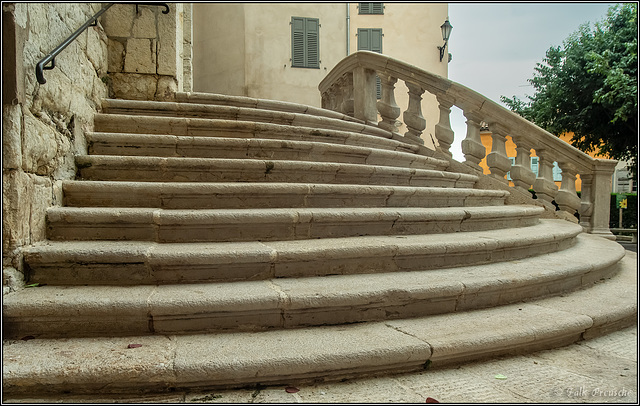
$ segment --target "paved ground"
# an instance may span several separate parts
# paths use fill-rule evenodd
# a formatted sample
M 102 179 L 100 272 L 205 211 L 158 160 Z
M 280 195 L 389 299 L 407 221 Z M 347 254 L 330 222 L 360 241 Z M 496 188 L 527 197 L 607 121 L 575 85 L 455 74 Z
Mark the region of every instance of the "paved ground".
M 617 241 L 626 249 L 637 253 L 638 251 L 638 243 L 636 243 Z
M 548 350 L 526 355 L 500 358 L 447 369 L 432 369 L 418 373 L 346 381 L 342 382 L 297 386 L 297 393 L 283 385 L 255 389 L 178 393 L 168 395 L 120 399 L 94 397 L 90 399 L 85 398 L 47 399 L 34 398 L 20 400 L 29 403 L 71 402 L 76 403 L 96 402 L 107 403 L 124 402 L 147 403 L 315 403 L 425 403 L 428 397 L 447 403 L 637 403 L 638 376 L 637 361 L 637 326 L 605 336 L 553 350 Z M 5 403 L 10 403 L 11 399 L 4 399 Z

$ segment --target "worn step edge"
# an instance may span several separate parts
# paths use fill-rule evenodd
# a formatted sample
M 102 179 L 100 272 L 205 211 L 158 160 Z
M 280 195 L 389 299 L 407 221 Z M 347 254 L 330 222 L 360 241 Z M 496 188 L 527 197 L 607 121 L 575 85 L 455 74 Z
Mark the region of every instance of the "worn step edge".
M 377 148 L 306 141 L 250 138 L 198 137 L 151 134 L 99 133 L 87 133 L 86 137 L 90 155 L 157 156 L 169 157 L 257 159 L 298 160 L 312 160 L 318 162 L 335 162 L 419 168 L 426 169 L 446 169 L 449 162 L 423 155 Z
M 575 246 L 566 250 L 546 255 L 543 265 L 538 257 L 481 266 L 380 274 L 278 279 L 220 284 L 191 284 L 155 286 L 78 286 L 74 288 L 47 286 L 27 290 L 8 296 L 4 303 L 5 335 L 19 336 L 100 335 L 108 333 L 131 335 L 159 333 L 163 334 L 200 332 L 231 329 L 248 330 L 348 323 L 414 317 L 495 306 L 579 289 L 616 271 L 616 265 L 624 256 L 624 251 L 616 243 L 582 235 Z M 75 315 L 69 321 L 70 311 Z
M 103 114 L 116 114 L 157 117 L 186 118 L 202 118 L 250 121 L 315 128 L 322 128 L 363 133 L 389 138 L 393 137 L 391 132 L 353 120 L 344 120 L 344 115 L 337 119 L 333 117 L 304 114 L 286 111 L 270 110 L 254 107 L 250 108 L 224 105 L 132 100 L 112 99 L 105 99 L 102 104 Z M 402 140 L 408 144 L 412 144 L 411 140 Z
M 465 208 L 351 208 L 245 209 L 170 210 L 151 208 L 96 208 L 54 207 L 47 210 L 47 239 L 54 240 L 130 240 L 152 241 L 165 243 L 188 242 L 265 241 L 349 237 L 368 235 L 402 235 L 462 232 L 531 226 L 536 224 L 544 209 L 536 206 L 490 206 Z
M 176 92 L 176 102 L 186 103 L 207 104 L 224 105 L 240 107 L 255 108 L 267 110 L 272 110 L 328 117 L 348 121 L 363 123 L 362 121 L 350 116 L 335 111 L 291 102 L 279 101 L 267 99 L 253 98 L 242 96 L 235 96 L 219 94 L 199 92 Z
M 281 139 L 284 135 L 289 139 L 297 139 L 309 141 L 368 146 L 395 150 L 413 153 L 435 154 L 418 145 L 408 144 L 402 140 L 398 140 L 389 133 L 383 136 L 339 129 L 318 128 L 247 121 L 196 118 L 125 115 L 121 114 L 94 114 L 95 132 L 128 133 L 157 134 L 202 137 L 218 136 L 232 138 L 272 138 Z
M 24 256 L 30 280 L 47 282 L 46 275 L 51 275 L 51 283 L 136 284 L 178 283 L 268 279 L 275 278 L 394 272 L 436 269 L 440 268 L 507 261 L 559 251 L 571 247 L 583 229 L 578 225 L 561 220 L 541 220 L 539 224 L 519 229 L 496 230 L 430 235 L 392 236 L 372 236 L 264 242 L 180 243 L 159 243 L 136 241 L 50 241 L 24 249 Z
M 473 187 L 477 180 L 477 176 L 438 170 L 343 163 L 254 159 L 208 158 L 158 157 L 93 155 L 80 155 L 75 158 L 79 177 L 86 180 L 160 181 L 189 182 L 222 182 L 226 181 L 249 182 L 294 182 L 317 183 L 382 184 L 416 186 L 454 187 Z
M 545 299 L 544 306 L 535 301 L 480 310 L 402 320 L 262 332 L 195 335 L 161 335 L 124 337 L 6 340 L 3 349 L 3 394 L 56 393 L 66 391 L 72 393 L 120 393 L 134 391 L 161 391 L 191 388 L 213 389 L 253 386 L 257 384 L 294 384 L 317 380 L 337 380 L 381 372 L 402 372 L 421 369 L 429 362 L 432 368 L 503 355 L 520 354 L 567 345 L 580 340 L 596 326 L 592 308 L 601 296 L 612 297 L 620 307 L 630 309 L 624 312 L 606 307 L 599 313 L 611 315 L 605 323 L 612 324 L 637 312 L 637 296 L 617 294 L 620 287 L 626 292 L 637 285 L 636 268 L 627 267 L 614 277 L 589 289 L 570 306 L 558 298 Z M 131 343 L 142 344 L 137 348 L 126 348 Z
M 237 182 L 202 183 L 188 182 L 139 182 L 117 181 L 74 181 L 63 181 L 64 205 L 68 206 L 133 207 L 155 207 L 171 209 L 197 209 L 304 207 L 460 207 L 504 205 L 504 201 L 509 195 L 509 191 L 460 188 L 422 187 L 383 185 L 320 184 L 295 183 Z

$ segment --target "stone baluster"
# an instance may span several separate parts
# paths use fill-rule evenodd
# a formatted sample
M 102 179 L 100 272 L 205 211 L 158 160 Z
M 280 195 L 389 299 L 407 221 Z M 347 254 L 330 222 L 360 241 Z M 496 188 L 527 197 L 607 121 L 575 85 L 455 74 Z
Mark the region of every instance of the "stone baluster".
M 579 213 L 580 215 L 580 224 L 586 232 L 591 232 L 591 217 L 593 212 L 592 195 L 591 191 L 592 187 L 593 175 L 590 173 L 580 173 L 581 181 L 581 200 Z
M 491 122 L 489 125 L 489 129 L 492 134 L 492 151 L 487 156 L 487 165 L 490 170 L 490 176 L 499 180 L 503 181 L 508 184 L 508 182 L 505 177 L 511 166 L 511 162 L 507 156 L 506 151 L 506 136 L 509 131 L 506 127 L 496 122 Z
M 407 109 L 403 114 L 403 119 L 408 131 L 403 135 L 408 139 L 424 145 L 424 140 L 420 137 L 426 126 L 426 121 L 422 114 L 421 108 L 422 94 L 426 90 L 419 86 L 409 82 L 405 82 L 408 89 L 409 100 Z
M 353 74 L 354 100 L 354 117 L 363 121 L 368 125 L 377 126 L 376 87 L 376 71 L 362 67 L 355 67 Z
M 581 200 L 578 196 L 575 188 L 577 171 L 574 166 L 570 163 L 561 159 L 558 160 L 558 165 L 562 171 L 562 179 L 560 188 L 555 198 L 556 203 L 560 209 L 574 215 L 580 208 L 581 204 Z
M 353 73 L 347 73 L 344 77 L 344 86 L 342 90 L 343 96 L 342 106 L 341 109 L 344 114 L 351 116 L 353 116 L 354 112 L 354 101 L 353 78 Z
M 536 179 L 536 175 L 531 169 L 531 150 L 533 146 L 525 137 L 519 134 L 512 133 L 511 135 L 512 139 L 516 145 L 516 160 L 510 171 L 511 178 L 515 188 L 523 192 L 528 192 Z
M 454 132 L 451 128 L 450 119 L 450 110 L 454 103 L 454 101 L 451 97 L 447 96 L 443 93 L 437 93 L 436 96 L 439 106 L 440 113 L 438 122 L 435 127 L 435 136 L 438 142 L 438 146 L 437 149 L 452 158 L 452 154 L 450 151 L 450 147 L 454 140 Z
M 391 132 L 397 132 L 400 123 L 397 119 L 400 115 L 400 107 L 396 104 L 395 97 L 395 83 L 397 82 L 397 78 L 387 75 L 379 75 L 381 83 L 381 98 L 377 103 L 377 111 L 380 113 L 381 119 L 378 124 L 378 127 Z
M 545 148 L 536 148 L 536 152 L 538 156 L 538 176 L 535 181 L 533 187 L 535 191 L 537 198 L 541 200 L 546 206 L 550 208 L 554 207 L 552 203 L 557 193 L 558 189 L 557 185 L 553 182 L 553 164 L 554 160 Z
M 466 122 L 467 126 L 466 138 L 461 142 L 461 147 L 465 157 L 465 163 L 475 169 L 481 172 L 483 171 L 479 164 L 486 154 L 486 149 L 481 141 L 480 130 L 480 125 L 482 118 L 478 111 L 464 111 L 463 113 L 467 120 Z

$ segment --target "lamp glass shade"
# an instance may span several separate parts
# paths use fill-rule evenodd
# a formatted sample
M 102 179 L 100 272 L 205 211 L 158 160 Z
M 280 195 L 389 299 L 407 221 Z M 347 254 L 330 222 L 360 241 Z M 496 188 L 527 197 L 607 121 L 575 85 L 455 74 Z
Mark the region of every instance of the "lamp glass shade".
M 453 27 L 450 23 L 448 19 L 447 19 L 441 27 L 440 26 L 442 33 L 442 37 L 445 42 L 450 38 L 451 32 Z

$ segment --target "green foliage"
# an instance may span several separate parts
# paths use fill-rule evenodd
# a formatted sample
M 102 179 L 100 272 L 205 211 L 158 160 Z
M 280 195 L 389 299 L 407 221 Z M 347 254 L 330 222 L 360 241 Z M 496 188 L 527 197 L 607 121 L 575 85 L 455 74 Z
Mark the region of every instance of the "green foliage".
M 622 228 L 626 228 L 637 229 L 638 227 L 637 194 L 626 194 L 627 202 L 627 209 L 622 209 L 623 213 L 623 219 Z M 616 206 L 616 193 L 611 193 L 610 214 L 610 228 L 619 228 L 619 214 L 620 210 Z
M 637 178 L 637 151 L 638 121 L 637 88 L 638 84 L 637 59 L 637 3 L 626 3 L 609 8 L 607 17 L 591 30 L 588 23 L 584 24 L 564 41 L 562 46 L 550 47 L 542 64 L 537 62 L 533 78 L 529 80 L 536 92 L 526 103 L 514 96 L 510 99 L 502 95 L 501 100 L 512 110 L 550 132 L 559 135 L 566 132 L 573 132 L 572 144 L 585 152 L 599 151 L 614 159 L 628 161 L 633 178 Z

